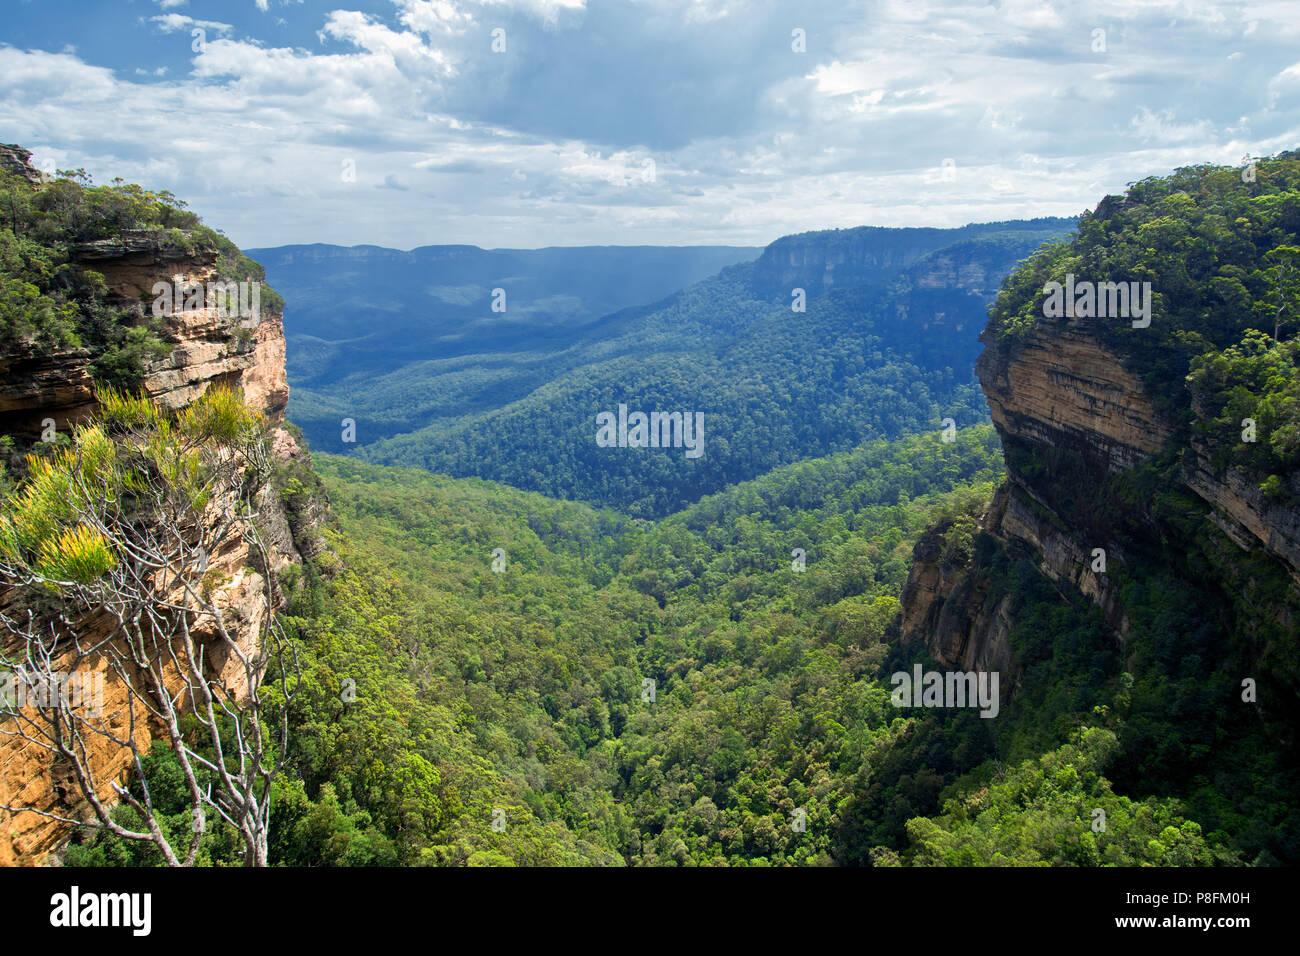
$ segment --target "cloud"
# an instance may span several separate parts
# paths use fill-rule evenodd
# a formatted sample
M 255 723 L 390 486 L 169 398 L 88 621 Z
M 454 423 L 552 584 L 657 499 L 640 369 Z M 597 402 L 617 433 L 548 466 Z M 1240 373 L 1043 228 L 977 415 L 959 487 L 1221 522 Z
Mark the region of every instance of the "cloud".
M 171 33 L 196 27 L 217 32 L 225 32 L 233 29 L 231 25 L 223 22 L 197 19 L 181 14 L 171 13 L 149 17 L 150 21 L 157 24 L 159 31 L 163 33 Z
M 1289 96 L 1294 98 L 1300 91 L 1300 63 L 1296 63 L 1281 71 L 1269 81 L 1268 87 L 1271 95 L 1271 103 L 1275 104 L 1280 96 Z
M 1130 125 L 1144 141 L 1152 141 L 1165 144 L 1191 142 L 1203 142 L 1212 132 L 1209 122 L 1205 120 L 1184 124 L 1176 123 L 1173 110 L 1164 110 L 1157 114 L 1144 107 L 1132 118 Z
M 234 27 L 169 11 L 150 22 L 165 33 L 199 25 L 220 36 L 160 77 L 110 69 L 84 42 L 76 54 L 0 47 L 0 107 L 8 137 L 105 180 L 116 175 L 174 191 L 245 245 L 322 241 L 410 246 L 465 241 L 486 246 L 663 242 L 762 243 L 792 231 L 864 224 L 957 225 L 968 221 L 1076 213 L 1131 181 L 1184 164 L 1272 153 L 1300 141 L 1300 67 L 1294 56 L 1300 29 L 1287 1 L 1096 0 L 1092 3 L 877 0 L 865 10 L 829 0 L 792 7 L 765 0 L 643 0 L 631 5 L 586 4 L 577 0 L 389 0 L 386 8 L 334 0 L 329 13 L 297 17 L 273 42 L 235 35 Z M 493 53 L 491 30 L 506 29 L 506 52 Z M 791 46 L 795 28 L 804 30 L 804 53 Z M 1104 52 L 1093 48 L 1098 25 L 1106 31 Z
M 439 173 L 480 174 L 492 168 L 489 164 L 469 158 L 450 161 L 439 161 L 432 159 L 423 160 L 415 164 L 416 167 L 426 169 L 432 172 Z

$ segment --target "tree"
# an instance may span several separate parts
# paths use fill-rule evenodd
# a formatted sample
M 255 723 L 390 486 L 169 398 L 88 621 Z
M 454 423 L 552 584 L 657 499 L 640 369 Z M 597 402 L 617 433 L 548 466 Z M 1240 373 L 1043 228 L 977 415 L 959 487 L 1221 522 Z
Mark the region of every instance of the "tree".
M 0 618 L 0 666 L 9 668 L 18 698 L 0 710 L 0 744 L 7 763 L 35 750 L 45 754 L 52 774 L 64 767 L 91 812 L 81 819 L 48 806 L 4 805 L 12 813 L 27 812 L 153 844 L 169 866 L 195 863 L 213 812 L 236 832 L 245 865 L 266 865 L 272 784 L 287 749 L 287 708 L 299 684 L 297 658 L 276 622 L 276 585 L 258 519 L 270 492 L 271 464 L 261 418 L 234 392 L 211 388 L 198 401 L 172 417 L 144 399 L 104 392 L 98 419 L 74 428 L 71 441 L 46 458 L 29 457 L 27 478 L 0 508 L 0 582 L 8 591 Z M 149 738 L 172 752 L 188 798 L 189 833 L 169 832 L 150 792 Z M 114 706 L 107 712 L 85 693 L 85 674 L 97 672 L 112 686 Z M 211 558 L 243 555 L 263 569 L 209 567 Z
M 912 866 L 1034 865 L 1083 866 L 1122 865 L 1200 866 L 1237 863 L 1233 854 L 1206 840 L 1198 823 L 1185 818 L 1179 801 L 1152 797 L 1140 802 L 1115 793 L 1101 771 L 1120 749 L 1114 733 L 1099 727 L 1080 729 L 1073 742 L 1020 765 L 975 791 L 947 800 L 943 814 L 935 818 L 918 817 L 907 821 Z
M 1270 284 L 1265 302 L 1274 319 L 1274 342 L 1279 342 L 1282 326 L 1288 321 L 1300 317 L 1300 248 L 1285 245 L 1276 247 L 1267 253 L 1264 259 L 1273 264 L 1263 273 Z

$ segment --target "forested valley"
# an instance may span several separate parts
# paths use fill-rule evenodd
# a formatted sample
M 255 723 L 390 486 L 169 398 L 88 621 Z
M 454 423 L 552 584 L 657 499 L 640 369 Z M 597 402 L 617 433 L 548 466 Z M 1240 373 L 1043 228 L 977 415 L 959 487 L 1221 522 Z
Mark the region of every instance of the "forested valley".
M 274 862 L 296 865 L 441 864 L 889 865 L 903 863 L 1209 863 L 1233 858 L 1233 848 L 1209 839 L 1174 800 L 1115 796 L 1103 772 L 1116 747 L 1113 719 L 1095 718 L 1078 727 L 1066 709 L 1044 724 L 1037 702 L 1013 705 L 994 731 L 973 712 L 901 717 L 891 702 L 887 673 L 924 659 L 885 644 L 917 536 L 931 523 L 978 513 L 1001 474 L 999 446 L 989 425 L 967 428 L 955 444 L 930 436 L 867 444 L 854 452 L 788 466 L 653 524 L 488 483 L 316 456 L 319 475 L 338 512 L 337 567 L 305 589 L 290 614 L 307 655 L 310 692 L 294 715 L 295 754 L 276 805 Z M 1097 651 L 1075 646 L 1099 636 L 1086 611 L 1042 587 L 1029 563 L 1018 569 L 1030 608 L 1020 638 L 1026 646 L 1070 646 L 1075 695 L 1097 694 Z M 71 851 L 68 863 L 148 863 L 103 840 Z M 1086 827 L 1093 806 L 1105 807 L 1112 826 L 1099 841 Z M 793 571 L 793 549 L 806 551 L 806 572 Z M 803 811 L 807 829 L 791 830 L 795 810 Z M 951 547 L 970 547 L 957 529 Z
M 572 327 L 570 343 L 521 376 L 518 397 L 488 408 L 481 366 L 461 381 L 403 371 L 305 416 L 326 430 L 357 400 L 356 424 L 386 437 L 343 450 L 283 420 L 283 391 L 246 377 L 267 418 L 236 408 L 226 387 L 272 348 L 232 331 L 222 380 L 202 399 L 164 411 L 121 394 L 136 382 L 170 385 L 195 345 L 124 298 L 85 258 L 127 241 L 160 256 L 207 256 L 205 268 L 261 280 L 263 270 L 167 195 L 70 176 L 34 185 L 6 176 L 0 212 L 6 346 L 31 364 L 82 361 L 104 405 L 51 435 L 11 410 L 0 491 L 0 559 L 46 585 L 33 604 L 82 593 L 130 564 L 68 504 L 99 477 L 136 528 L 143 473 L 185 489 L 192 508 L 210 502 L 191 450 L 243 438 L 270 445 L 268 486 L 295 561 L 253 552 L 218 585 L 266 578 L 300 677 L 269 677 L 260 695 L 285 707 L 286 744 L 268 781 L 270 865 L 1292 865 L 1300 835 L 1294 727 L 1297 593 L 1287 534 L 1297 506 L 1297 232 L 1300 228 L 1300 159 L 1282 153 L 1247 186 L 1236 170 L 1205 165 L 1139 183 L 1079 220 L 991 224 L 959 230 L 847 230 L 790 237 L 663 300 Z M 1053 396 L 1014 386 L 1084 334 L 1041 309 L 1044 284 L 1067 270 L 1102 279 L 1136 274 L 1163 289 L 1153 334 L 1116 324 L 1088 334 L 1099 399 L 1120 391 L 1144 418 L 1121 435 L 1073 432 Z M 184 845 L 196 798 L 180 755 L 191 724 L 155 741 L 111 813 L 122 829 L 141 829 L 146 805 L 169 841 Z M 980 640 L 1005 664 L 996 720 L 967 707 L 900 708 L 892 678 L 915 669 L 989 670 L 955 665 Z M 638 408 L 697 409 L 708 415 L 707 452 L 696 462 L 671 449 L 598 448 L 594 414 L 632 399 Z M 64 865 L 161 865 L 156 841 L 123 839 L 104 828 L 79 828 L 58 852 Z M 244 858 L 236 829 L 214 817 L 192 846 L 197 864 L 239 865 Z M 1112 560 L 1107 571 L 1068 566 L 1099 541 Z M 1079 364 L 1042 371 L 1043 381 L 1084 389 Z M 918 639 L 907 603 L 933 602 Z M 415 420 L 442 403 L 456 413 L 431 426 Z M 205 552 L 197 591 L 215 588 Z M 941 636 L 969 636 L 947 660 Z M 791 308 L 791 288 L 805 292 L 806 311 Z
M 854 229 L 802 234 L 773 242 L 754 262 L 739 263 L 652 304 L 625 308 L 583 325 L 551 320 L 536 334 L 539 320 L 522 302 L 493 316 L 487 291 L 444 318 L 446 303 L 415 302 L 392 334 L 370 330 L 322 363 L 311 358 L 316 346 L 295 337 L 292 313 L 288 325 L 290 369 L 303 368 L 289 412 L 316 449 L 353 454 L 375 463 L 415 465 L 455 476 L 477 476 L 646 518 L 663 516 L 738 481 L 756 477 L 786 463 L 850 449 L 862 442 L 937 428 L 945 417 L 965 426 L 987 417 L 973 369 L 987 303 L 1017 261 L 1074 226 L 1071 220 L 1047 219 L 942 229 Z M 622 403 L 636 409 L 703 413 L 706 431 L 704 456 L 687 461 L 596 446 L 596 416 Z M 286 288 L 273 266 L 268 278 L 292 297 L 297 285 L 333 288 L 325 266 L 296 265 Z M 515 330 L 507 348 L 478 329 L 518 322 L 510 308 L 528 315 L 526 333 Z M 371 339 L 401 344 L 396 356 L 371 360 Z M 339 283 L 351 297 L 365 297 L 365 275 Z M 312 304 L 304 322 L 316 329 L 322 307 Z M 458 335 L 436 337 L 453 315 Z M 573 287 L 581 289 L 596 279 L 577 276 Z

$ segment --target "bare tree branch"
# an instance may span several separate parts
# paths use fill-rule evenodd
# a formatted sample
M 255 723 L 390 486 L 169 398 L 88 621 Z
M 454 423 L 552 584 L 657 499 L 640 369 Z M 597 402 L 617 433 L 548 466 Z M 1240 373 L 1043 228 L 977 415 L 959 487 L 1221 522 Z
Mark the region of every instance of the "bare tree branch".
M 16 530 L 0 553 L 0 669 L 10 671 L 16 699 L 0 705 L 0 746 L 7 755 L 31 747 L 47 754 L 50 768 L 66 765 L 90 814 L 88 820 L 32 803 L 0 807 L 11 813 L 33 813 L 64 824 L 107 831 L 122 839 L 151 842 L 169 866 L 191 865 L 197 861 L 212 813 L 238 833 L 246 865 L 267 865 L 272 786 L 288 751 L 288 706 L 300 679 L 299 657 L 278 624 L 274 559 L 258 520 L 270 504 L 272 464 L 261 423 L 246 410 L 233 433 L 207 434 L 197 416 L 174 422 L 158 414 L 126 415 L 75 431 L 74 450 L 62 464 L 66 490 L 47 538 L 71 553 L 72 546 L 56 536 L 66 529 L 83 529 L 112 556 L 96 574 L 77 574 L 75 562 L 51 560 L 46 542 L 22 543 Z M 185 834 L 168 833 L 152 795 L 147 766 L 149 742 L 169 749 L 183 777 L 190 821 Z M 246 556 L 263 570 L 243 579 L 258 585 L 249 620 L 233 621 L 216 571 Z M 112 713 L 63 691 L 69 674 L 101 673 L 117 704 Z M 262 690 L 264 679 L 284 684 L 269 712 Z M 120 823 L 108 798 L 140 819 L 135 829 Z M 32 506 L 18 492 L 3 510 Z M 18 529 L 22 514 L 17 516 L 0 530 Z M 112 455 L 102 448 L 105 434 L 111 437 Z M 112 770 L 126 761 L 122 779 Z

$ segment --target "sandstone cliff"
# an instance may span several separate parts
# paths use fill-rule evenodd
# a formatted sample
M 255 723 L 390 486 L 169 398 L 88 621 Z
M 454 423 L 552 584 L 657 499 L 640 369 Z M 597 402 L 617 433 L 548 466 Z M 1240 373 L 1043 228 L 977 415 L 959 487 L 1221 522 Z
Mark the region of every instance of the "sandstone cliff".
M 1144 480 L 1187 493 L 1190 519 L 1210 524 L 1220 533 L 1224 556 L 1264 557 L 1300 584 L 1300 511 L 1288 502 L 1266 498 L 1253 478 L 1231 467 L 1214 469 L 1209 450 L 1188 436 L 1187 422 L 1170 421 L 1133 367 L 1090 319 L 1041 320 L 1027 335 L 1013 342 L 1000 340 L 991 325 L 980 338 L 986 347 L 975 366 L 1005 452 L 1007 480 L 980 519 L 980 529 L 1001 547 L 1028 554 L 1045 577 L 1088 598 L 1101 612 L 1114 639 L 1122 646 L 1131 628 L 1113 573 L 1134 561 L 1163 561 L 1159 549 L 1183 547 L 1179 533 L 1131 492 Z M 971 561 L 944 561 L 940 545 L 947 526 L 933 528 L 918 544 L 903 598 L 901 637 L 906 644 L 923 643 L 938 662 L 957 669 L 995 669 L 1016 674 L 1021 666 L 1007 637 L 1011 621 L 1008 596 L 984 600 L 991 587 L 986 570 Z M 1293 498 L 1300 501 L 1300 473 L 1287 478 Z M 1097 548 L 1104 552 L 1107 572 L 1093 571 Z M 1291 612 L 1278 605 L 1268 611 L 1282 619 Z
M 265 306 L 251 319 L 207 303 L 196 311 L 176 308 L 163 316 L 161 336 L 171 347 L 168 355 L 145 366 L 140 386 L 155 402 L 171 410 L 183 408 L 208 389 L 218 385 L 241 389 L 246 402 L 263 413 L 270 424 L 273 453 L 284 468 L 310 469 L 310 459 L 284 418 L 288 397 L 282 312 Z M 264 599 L 266 578 L 321 552 L 325 502 L 314 498 L 298 514 L 283 506 L 278 491 L 273 489 L 262 522 L 270 559 L 264 562 L 246 540 L 210 556 L 208 572 L 225 619 L 236 622 L 241 643 L 247 651 L 258 635 L 269 610 Z M 91 352 L 83 348 L 46 352 L 19 341 L 0 348 L 0 432 L 24 441 L 36 440 L 51 422 L 62 432 L 97 407 Z M 72 254 L 76 265 L 102 274 L 112 305 L 137 309 L 143 324 L 152 305 L 154 283 L 199 283 L 246 278 L 218 274 L 218 250 L 200 247 L 192 251 L 163 244 L 155 234 L 143 233 L 79 245 Z M 78 800 L 75 788 L 39 749 L 12 736 L 0 737 L 0 804 L 29 805 L 76 818 L 89 812 Z M 68 826 L 26 811 L 0 815 L 0 865 L 37 863 L 68 838 Z M 106 674 L 104 712 L 112 730 L 125 735 L 128 721 L 125 687 L 111 674 Z M 107 747 L 89 757 L 106 782 L 126 769 L 129 753 Z M 41 178 L 26 166 L 27 151 L 9 146 L 0 151 L 0 163 L 36 184 Z M 93 615 L 77 622 L 82 637 L 111 633 L 110 621 Z M 136 741 L 145 745 L 155 729 L 142 719 L 136 727 Z M 0 588 L 0 606 L 9 607 L 16 599 L 15 593 Z M 222 677 L 236 662 L 218 658 L 213 663 Z M 213 501 L 210 510 L 215 514 L 223 505 Z M 282 603 L 283 589 L 273 589 Z
M 146 367 L 142 387 L 159 404 L 172 409 L 184 407 L 213 383 L 242 386 L 246 401 L 276 423 L 282 423 L 288 398 L 282 313 L 264 308 L 250 335 L 240 335 L 242 319 L 214 306 L 194 310 L 174 309 L 164 317 L 163 339 L 173 347 L 169 355 Z M 60 430 L 95 407 L 90 352 L 84 348 L 44 353 L 17 343 L 0 352 L 0 433 L 31 438 L 41 435 L 43 419 L 51 419 Z M 218 252 L 209 248 L 192 253 L 168 248 L 151 234 L 126 239 L 85 244 L 74 251 L 74 261 L 103 275 L 112 303 L 139 308 L 142 321 L 155 283 L 206 283 L 223 278 L 216 271 Z
M 933 254 L 945 251 L 924 264 L 921 281 L 947 286 L 982 287 L 995 292 L 998 281 L 1015 262 L 1038 243 L 1067 231 L 1074 223 L 1064 219 L 1041 219 L 1002 223 L 977 224 L 955 229 L 866 227 L 806 233 L 783 237 L 768 245 L 754 265 L 756 289 L 788 297 L 792 287 L 803 287 L 811 297 L 836 289 L 887 282 Z M 990 270 L 988 263 L 970 262 L 973 239 L 1000 238 L 1004 251 L 1020 250 Z
M 39 184 L 42 180 L 42 174 L 30 164 L 31 152 L 19 146 L 14 144 L 0 144 L 0 170 L 22 177 L 32 184 Z

